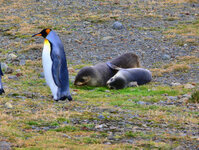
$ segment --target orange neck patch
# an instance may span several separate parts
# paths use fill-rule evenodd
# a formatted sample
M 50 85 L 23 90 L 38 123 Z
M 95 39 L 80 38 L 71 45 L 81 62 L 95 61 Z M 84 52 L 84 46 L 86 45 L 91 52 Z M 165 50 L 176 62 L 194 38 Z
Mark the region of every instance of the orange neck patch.
M 46 29 L 47 36 L 49 34 L 51 30 L 50 29 Z

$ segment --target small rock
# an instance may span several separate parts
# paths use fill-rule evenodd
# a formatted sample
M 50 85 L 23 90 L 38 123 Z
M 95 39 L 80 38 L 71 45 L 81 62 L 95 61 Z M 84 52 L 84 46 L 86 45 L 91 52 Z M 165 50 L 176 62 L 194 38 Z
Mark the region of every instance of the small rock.
M 64 137 L 71 139 L 71 137 L 69 135 L 63 134 L 63 138 Z
M 177 96 L 168 96 L 167 98 L 171 100 L 177 100 Z
M 15 54 L 11 53 L 8 55 L 8 59 L 9 59 L 13 60 L 17 58 L 17 56 Z
M 191 98 L 191 94 L 185 94 L 181 96 L 188 98 Z
M 12 103 L 7 102 L 6 104 L 5 102 L 5 107 L 9 109 L 12 109 L 14 107 L 10 104 Z
M 4 141 L 0 141 L 0 150 L 11 150 L 11 146 L 10 143 Z
M 8 79 L 17 80 L 18 80 L 17 76 L 13 75 L 14 76 L 9 76 Z
M 135 142 L 131 139 L 127 139 L 129 140 L 126 140 L 126 142 L 131 144 Z
M 106 118 L 102 115 L 99 115 L 98 117 L 99 119 L 103 119 Z
M 14 70 L 13 69 L 8 67 L 5 71 L 6 74 L 10 74 L 14 72 Z
M 111 145 L 111 142 L 106 142 L 103 144 L 110 145 Z
M 16 72 L 19 72 L 17 73 L 21 72 L 21 69 L 17 69 Z
M 179 146 L 174 149 L 175 150 L 184 150 L 186 149 L 182 146 Z
M 96 125 L 95 128 L 98 129 L 108 127 L 106 125 L 102 124 L 100 125 Z
M 144 105 L 146 104 L 146 102 L 140 101 L 138 101 L 137 104 Z
M 194 85 L 190 84 L 186 84 L 185 83 L 184 88 L 189 89 L 191 89 L 195 87 Z
M 63 124 L 68 124 L 68 122 L 66 121 L 64 121 Z
M 75 71 L 75 69 L 71 67 L 68 68 L 69 73 L 74 73 Z
M 177 83 L 173 82 L 172 81 L 171 86 L 177 86 L 182 85 L 180 83 L 176 82 Z
M 1 63 L 1 66 L 2 70 L 7 70 L 8 66 L 6 63 Z
M 73 95 L 77 95 L 77 92 L 72 91 L 71 94 Z
M 113 136 L 109 136 L 108 139 L 109 140 L 113 140 L 114 142 L 115 138 Z
M 106 36 L 108 37 L 103 37 L 102 40 L 105 41 L 110 40 L 108 39 L 113 39 L 113 36 Z
M 163 60 L 168 60 L 172 57 L 170 55 L 164 54 L 162 57 Z
M 40 74 L 40 78 L 44 78 L 44 72 L 41 72 Z
M 121 25 L 123 24 L 118 21 L 117 21 L 113 24 L 112 28 L 118 30 L 125 28 L 123 27 L 125 26 Z
M 9 66 L 5 63 L 1 63 L 1 67 L 3 71 L 4 69 L 4 73 L 9 74 L 13 73 L 14 70 L 8 67 Z
M 19 65 L 22 66 L 26 64 L 25 60 L 23 58 L 21 61 L 20 59 Z

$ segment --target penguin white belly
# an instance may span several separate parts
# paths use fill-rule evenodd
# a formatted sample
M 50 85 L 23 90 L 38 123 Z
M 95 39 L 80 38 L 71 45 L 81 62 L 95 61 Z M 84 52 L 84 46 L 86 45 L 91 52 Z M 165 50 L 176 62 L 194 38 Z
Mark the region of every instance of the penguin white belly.
M 47 83 L 50 88 L 53 95 L 54 99 L 57 99 L 57 96 L 58 88 L 54 81 L 52 73 L 52 60 L 50 55 L 51 51 L 51 49 L 49 41 L 46 38 L 44 41 L 44 46 L 42 54 L 42 61 L 44 73 L 45 79 Z

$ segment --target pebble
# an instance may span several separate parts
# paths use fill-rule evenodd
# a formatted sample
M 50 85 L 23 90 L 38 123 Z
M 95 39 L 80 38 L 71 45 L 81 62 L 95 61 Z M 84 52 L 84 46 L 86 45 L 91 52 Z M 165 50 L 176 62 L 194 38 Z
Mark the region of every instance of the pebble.
M 98 129 L 108 127 L 104 124 L 100 124 L 102 125 L 96 125 L 95 128 Z
M 6 63 L 1 63 L 1 66 L 2 70 L 7 70 L 8 66 Z
M 75 69 L 71 67 L 68 68 L 69 73 L 74 73 L 75 71 Z
M 102 115 L 99 115 L 98 117 L 99 119 L 103 119 L 106 118 Z
M 40 74 L 40 78 L 44 78 L 44 72 L 41 72 Z
M 19 65 L 22 66 L 26 64 L 25 60 L 23 58 L 21 61 L 20 59 Z
M 171 86 L 177 86 L 181 85 L 181 84 L 177 82 L 173 82 L 172 81 Z
M 190 98 L 191 98 L 191 95 L 189 94 L 185 94 L 181 96 L 185 97 Z
M 108 37 L 103 37 L 102 40 L 105 41 L 110 40 L 108 39 L 113 39 L 113 36 L 106 36 Z
M 166 54 L 165 53 L 162 57 L 163 60 L 168 60 L 172 57 L 170 55 Z
M 63 133 L 63 137 L 65 137 L 69 139 L 71 139 L 71 136 L 64 134 Z
M 17 76 L 13 75 L 14 76 L 9 76 L 8 79 L 17 80 L 18 80 Z
M 19 72 L 17 73 L 21 72 L 21 69 L 17 69 L 16 72 Z
M 10 143 L 9 143 L 5 141 L 0 141 L 0 150 L 11 150 L 11 146 Z
M 10 59 L 13 60 L 17 58 L 17 56 L 15 54 L 11 53 L 7 56 L 9 60 Z
M 114 23 L 112 27 L 113 29 L 120 30 L 124 28 L 123 24 L 118 21 L 114 22 Z
M 195 87 L 194 85 L 190 84 L 186 84 L 185 83 L 184 88 L 189 89 L 191 89 Z
M 179 146 L 174 149 L 175 150 L 184 150 L 186 149 L 182 146 Z
M 8 102 L 6 102 L 5 105 L 6 108 L 11 109 L 13 108 L 12 104 Z
M 145 105 L 146 103 L 147 102 L 139 101 L 136 103 L 140 105 Z
M 13 73 L 14 70 L 11 68 L 10 69 L 6 63 L 1 63 L 1 65 L 2 71 L 3 69 L 5 74 L 9 74 Z
M 171 100 L 177 100 L 177 96 L 168 96 L 167 98 Z

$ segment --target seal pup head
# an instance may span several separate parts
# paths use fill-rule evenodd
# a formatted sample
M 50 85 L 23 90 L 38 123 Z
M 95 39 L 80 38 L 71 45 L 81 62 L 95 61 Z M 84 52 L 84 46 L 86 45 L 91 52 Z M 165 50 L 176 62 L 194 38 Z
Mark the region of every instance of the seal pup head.
M 81 86 L 87 85 L 92 86 L 97 86 L 98 84 L 98 78 L 99 78 L 97 74 L 97 71 L 92 67 L 85 67 L 81 69 L 78 73 L 75 79 L 74 84 L 74 85 Z
M 125 78 L 124 78 L 121 76 L 115 76 L 117 75 L 114 76 L 107 81 L 107 86 L 111 89 L 122 89 L 126 87 L 126 82 Z

